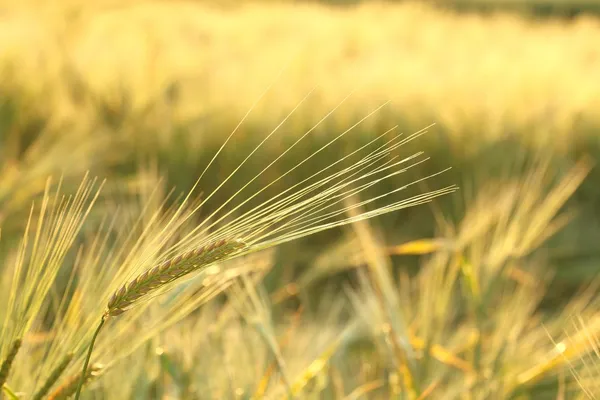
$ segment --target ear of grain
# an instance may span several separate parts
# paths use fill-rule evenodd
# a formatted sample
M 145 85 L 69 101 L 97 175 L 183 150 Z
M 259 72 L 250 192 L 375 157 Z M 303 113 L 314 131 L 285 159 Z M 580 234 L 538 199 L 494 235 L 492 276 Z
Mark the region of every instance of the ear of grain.
M 75 393 L 77 389 L 79 382 L 81 379 L 81 373 L 79 373 L 70 377 L 64 384 L 57 388 L 54 392 L 49 395 L 48 400 L 66 400 L 72 397 Z M 95 363 L 85 372 L 83 382 L 84 385 L 89 383 L 100 375 L 104 369 L 104 365 L 97 363 Z
M 20 348 L 22 343 L 22 339 L 16 339 L 12 344 L 9 352 L 3 362 L 0 368 L 0 388 L 5 384 L 11 369 L 12 365 L 17 354 Z
M 72 353 L 68 353 L 63 359 L 59 365 L 54 369 L 46 380 L 44 384 L 35 394 L 32 399 L 35 400 L 40 400 L 47 394 L 50 389 L 56 382 L 70 363 L 74 356 Z
M 104 317 L 117 316 L 124 312 L 143 297 L 160 288 L 186 275 L 224 259 L 231 254 L 244 248 L 246 244 L 240 240 L 219 240 L 203 247 L 181 254 L 160 264 L 149 270 L 139 275 L 130 282 L 125 284 L 110 297 Z

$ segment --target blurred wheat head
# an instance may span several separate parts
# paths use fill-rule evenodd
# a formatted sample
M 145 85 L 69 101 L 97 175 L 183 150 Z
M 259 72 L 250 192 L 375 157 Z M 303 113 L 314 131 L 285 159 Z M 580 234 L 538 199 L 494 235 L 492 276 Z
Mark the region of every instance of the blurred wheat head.
M 590 165 L 584 160 L 558 181 L 547 163 L 542 161 L 521 178 L 504 178 L 477 190 L 473 198 L 466 197 L 466 216 L 458 223 L 452 223 L 438 212 L 439 235 L 434 239 L 421 239 L 399 245 L 388 245 L 366 220 L 355 223 L 348 235 L 316 259 L 311 268 L 288 287 L 275 293 L 278 301 L 312 291 L 315 284 L 344 269 L 355 271 L 357 281 L 346 289 L 358 323 L 358 331 L 373 338 L 379 357 L 371 357 L 365 363 L 378 371 L 364 385 L 354 388 L 362 396 L 377 398 L 403 393 L 418 398 L 592 398 L 597 395 L 597 317 L 600 313 L 597 282 L 592 282 L 570 298 L 564 308 L 550 309 L 543 303 L 552 280 L 550 267 L 555 253 L 559 254 L 563 249 L 546 246 L 547 241 L 571 220 L 573 213 L 565 210 L 567 201 L 588 173 Z M 405 257 L 412 254 L 430 254 L 416 274 L 401 270 L 396 275 L 389 257 Z M 354 366 L 352 377 L 360 376 L 365 367 Z M 566 329 L 577 315 L 572 329 Z

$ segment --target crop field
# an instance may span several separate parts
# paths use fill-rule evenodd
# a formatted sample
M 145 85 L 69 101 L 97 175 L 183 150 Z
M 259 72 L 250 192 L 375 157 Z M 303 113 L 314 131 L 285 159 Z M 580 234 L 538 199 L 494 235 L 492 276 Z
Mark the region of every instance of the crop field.
M 486 13 L 462 9 L 466 2 L 360 2 L 96 0 L 0 0 L 0 399 L 408 399 L 600 399 L 600 173 L 600 19 L 587 6 L 567 17 L 515 12 L 534 3 L 485 1 Z

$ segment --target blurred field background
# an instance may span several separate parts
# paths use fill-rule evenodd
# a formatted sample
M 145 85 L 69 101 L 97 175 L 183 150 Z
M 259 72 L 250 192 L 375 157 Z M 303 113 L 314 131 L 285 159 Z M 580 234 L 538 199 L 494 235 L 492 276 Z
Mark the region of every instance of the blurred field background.
M 427 2 L 161 1 L 3 0 L 0 4 L 0 203 L 1 251 L 7 252 L 20 239 L 32 202 L 42 196 L 48 175 L 62 176 L 64 187 L 74 189 L 85 172 L 108 179 L 100 214 L 117 198 L 127 205 L 132 195 L 159 184 L 162 190 L 188 191 L 223 141 L 252 107 L 249 115 L 199 191 L 204 193 L 217 186 L 248 153 L 298 105 L 276 138 L 265 143 L 258 163 L 247 166 L 210 204 L 222 202 L 263 167 L 259 162 L 275 158 L 335 108 L 331 116 L 283 162 L 275 166 L 255 184 L 266 184 L 385 102 L 390 102 L 344 136 L 335 152 L 327 150 L 310 162 L 315 171 L 394 126 L 407 135 L 427 127 L 429 132 L 403 147 L 406 156 L 421 150 L 432 158 L 404 175 L 413 180 L 452 166 L 450 171 L 418 186 L 420 192 L 456 183 L 462 189 L 433 203 L 397 212 L 355 228 L 339 229 L 282 245 L 266 258 L 270 270 L 260 285 L 271 304 L 276 331 L 295 332 L 285 351 L 290 369 L 315 398 L 392 398 L 398 378 L 386 369 L 387 358 L 371 348 L 327 353 L 351 315 L 367 318 L 367 326 L 377 326 L 380 315 L 368 310 L 371 282 L 357 270 L 375 264 L 387 271 L 390 288 L 384 304 L 401 310 L 420 360 L 432 358 L 417 373 L 425 383 L 418 398 L 559 398 L 577 385 L 561 384 L 574 371 L 593 382 L 599 370 L 572 366 L 595 346 L 580 347 L 558 361 L 546 331 L 583 340 L 572 332 L 574 316 L 585 315 L 584 323 L 598 328 L 596 289 L 586 300 L 576 293 L 595 279 L 600 269 L 600 187 L 595 164 L 600 157 L 600 22 L 597 2 L 468 0 Z M 270 379 L 264 368 L 242 369 L 226 357 L 248 357 L 247 365 L 270 362 L 244 354 L 256 336 L 229 319 L 230 328 L 218 332 L 232 339 L 222 352 L 212 346 L 203 365 L 201 342 L 215 340 L 200 325 L 216 311 L 210 308 L 154 338 L 143 361 L 119 364 L 89 394 L 100 398 L 247 398 L 249 392 L 260 398 Z M 455 304 L 435 297 L 461 279 L 436 273 L 457 268 L 464 272 L 466 295 Z M 136 382 L 118 382 L 119 368 L 141 364 Z M 334 315 L 319 333 L 322 304 L 332 304 Z M 276 193 L 296 182 L 287 176 L 267 193 Z M 471 279 L 479 280 L 488 300 L 479 299 Z M 390 190 L 408 180 L 387 181 L 380 190 Z M 344 302 L 348 281 L 357 290 Z M 351 311 L 338 311 L 337 302 L 352 304 Z M 296 309 L 299 303 L 310 310 L 308 318 Z M 509 338 L 510 323 L 523 326 Z M 202 386 L 211 371 L 219 376 Z M 434 343 L 448 347 L 429 353 Z M 479 334 L 468 344 L 472 326 Z M 473 279 L 467 268 L 480 269 Z

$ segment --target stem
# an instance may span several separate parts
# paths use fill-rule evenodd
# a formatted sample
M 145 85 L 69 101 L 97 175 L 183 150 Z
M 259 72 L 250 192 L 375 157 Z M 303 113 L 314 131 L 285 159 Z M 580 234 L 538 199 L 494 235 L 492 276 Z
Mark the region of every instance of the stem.
M 101 329 L 105 322 L 106 317 L 103 316 L 91 340 L 87 354 L 81 374 L 75 397 L 75 400 L 79 400 L 81 391 L 86 378 L 87 369 L 90 361 L 95 341 Z

